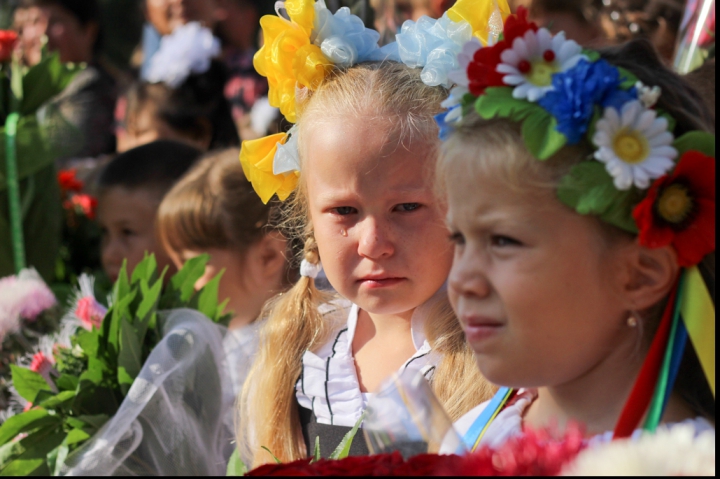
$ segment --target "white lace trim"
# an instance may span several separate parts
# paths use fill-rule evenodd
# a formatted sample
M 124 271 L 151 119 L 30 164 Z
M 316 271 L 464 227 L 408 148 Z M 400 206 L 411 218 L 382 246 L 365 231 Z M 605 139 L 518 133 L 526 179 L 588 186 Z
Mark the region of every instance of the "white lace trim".
M 326 315 L 334 315 L 338 320 L 338 324 L 330 336 L 330 340 L 315 352 L 307 351 L 303 357 L 303 369 L 302 374 L 296 385 L 296 396 L 300 406 L 314 411 L 318 423 L 350 427 L 354 426 L 364 410 L 366 403 L 361 392 L 352 353 L 352 342 L 356 328 L 359 309 L 357 305 L 344 300 L 333 303 L 338 309 L 328 308 Z M 421 307 L 417 308 L 411 320 L 411 330 L 416 352 L 401 368 L 401 370 L 409 367 L 416 368 L 429 378 L 439 360 L 439 355 L 433 353 L 424 333 L 424 322 L 427 316 L 426 308 Z M 342 315 L 346 315 L 346 320 L 342 322 Z

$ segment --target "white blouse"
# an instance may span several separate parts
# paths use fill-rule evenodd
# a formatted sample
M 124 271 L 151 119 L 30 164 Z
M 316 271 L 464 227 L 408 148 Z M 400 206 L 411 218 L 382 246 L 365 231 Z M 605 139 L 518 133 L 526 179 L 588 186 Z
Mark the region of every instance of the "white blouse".
M 258 348 L 258 341 L 259 331 L 262 325 L 262 321 L 255 321 L 242 327 L 228 330 L 223 340 L 223 344 L 226 356 L 228 370 L 232 383 L 233 395 L 236 396 L 240 394 L 243 385 L 256 356 Z
M 480 442 L 480 446 L 487 446 L 496 449 L 503 445 L 507 440 L 522 433 L 522 423 L 526 408 L 536 399 L 537 395 L 533 390 L 520 389 L 514 401 L 503 409 L 490 424 Z M 460 437 L 464 436 L 474 422 L 480 415 L 490 401 L 487 401 L 471 410 L 453 424 Z M 699 418 L 685 420 L 678 424 L 692 424 L 697 434 L 714 429 L 711 423 L 703 418 Z M 610 442 L 614 431 L 608 431 L 594 436 L 587 440 L 589 446 Z M 643 431 L 639 429 L 633 432 L 631 439 L 637 439 L 642 435 Z M 675 424 L 662 425 L 659 427 L 670 427 Z M 444 453 L 453 452 L 443 450 Z
M 371 395 L 361 392 L 352 351 L 352 344 L 358 319 L 359 307 L 346 300 L 338 300 L 323 306 L 321 311 L 329 321 L 334 321 L 335 325 L 326 344 L 315 351 L 307 351 L 304 355 L 302 373 L 296 385 L 296 397 L 300 406 L 313 411 L 318 423 L 332 425 L 351 427 L 357 422 L 364 410 Z M 441 356 L 432 351 L 424 333 L 424 326 L 428 308 L 423 305 L 415 309 L 411 321 L 411 333 L 416 352 L 400 369 L 413 368 L 419 370 L 429 380 Z

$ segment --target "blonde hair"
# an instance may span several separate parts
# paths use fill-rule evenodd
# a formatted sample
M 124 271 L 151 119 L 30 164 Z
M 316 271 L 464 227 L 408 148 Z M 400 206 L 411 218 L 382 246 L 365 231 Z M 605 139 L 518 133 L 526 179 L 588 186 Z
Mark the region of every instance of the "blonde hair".
M 165 196 L 159 208 L 157 221 L 158 235 L 165 249 L 170 252 L 179 252 L 184 249 L 204 250 L 209 248 L 232 249 L 242 254 L 267 233 L 277 214 L 277 206 L 272 203 L 265 205 L 256 195 L 251 184 L 245 177 L 238 159 L 239 153 L 238 148 L 230 148 L 206 155 L 182 177 Z
M 317 290 L 312 279 L 304 277 L 291 289 L 267 306 L 267 322 L 261 333 L 259 353 L 248 377 L 239 405 L 238 444 L 242 458 L 251 459 L 254 466 L 269 462 L 272 458 L 260 449 L 264 445 L 279 459 L 284 462 L 306 457 L 294 387 L 301 374 L 303 354 L 324 344 L 332 324 L 319 311 L 319 306 L 332 298 Z M 333 76 L 315 91 L 299 95 L 298 102 L 301 153 L 303 133 L 316 114 L 369 117 L 375 119 L 390 119 L 396 131 L 389 134 L 399 142 L 426 141 L 437 137 L 437 128 L 432 117 L 441 110 L 440 103 L 446 96 L 445 89 L 423 85 L 418 71 L 397 63 L 384 62 L 361 64 Z M 434 305 L 432 320 L 427 322 L 426 334 L 432 347 L 443 355 L 431 381 L 433 389 L 453 421 L 489 397 L 494 389 L 480 374 L 459 324 L 448 302 L 445 298 Z M 302 235 L 305 241 L 302 257 L 311 263 L 317 263 L 320 259 L 307 211 L 305 188 L 301 177 L 300 185 L 288 204 L 286 226 L 297 235 Z

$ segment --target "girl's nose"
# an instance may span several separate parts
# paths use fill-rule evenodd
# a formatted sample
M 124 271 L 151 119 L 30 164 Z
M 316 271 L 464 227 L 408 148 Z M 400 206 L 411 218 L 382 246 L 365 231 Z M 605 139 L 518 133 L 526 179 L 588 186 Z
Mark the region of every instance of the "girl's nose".
M 391 256 L 394 252 L 394 243 L 391 238 L 390 227 L 375 219 L 371 218 L 366 218 L 360 228 L 360 237 L 358 247 L 358 252 L 360 256 L 366 257 L 372 259 L 377 259 Z
M 490 294 L 491 288 L 483 267 L 483 260 L 479 255 L 469 254 L 468 253 L 461 255 L 456 255 L 448 278 L 448 287 L 458 296 L 471 296 L 479 298 L 485 298 Z

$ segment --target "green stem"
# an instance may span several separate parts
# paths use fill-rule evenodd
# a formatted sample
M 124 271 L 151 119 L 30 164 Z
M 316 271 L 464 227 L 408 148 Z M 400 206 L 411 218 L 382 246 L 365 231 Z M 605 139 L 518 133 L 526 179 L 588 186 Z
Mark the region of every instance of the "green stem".
M 5 124 L 6 148 L 7 186 L 9 210 L 12 248 L 16 273 L 19 273 L 25 266 L 25 254 L 23 234 L 21 205 L 20 198 L 17 164 L 17 154 L 15 141 L 19 119 L 19 114 L 13 111 L 8 117 Z

